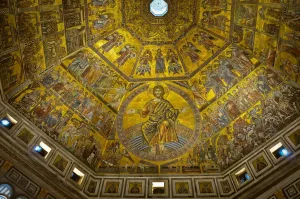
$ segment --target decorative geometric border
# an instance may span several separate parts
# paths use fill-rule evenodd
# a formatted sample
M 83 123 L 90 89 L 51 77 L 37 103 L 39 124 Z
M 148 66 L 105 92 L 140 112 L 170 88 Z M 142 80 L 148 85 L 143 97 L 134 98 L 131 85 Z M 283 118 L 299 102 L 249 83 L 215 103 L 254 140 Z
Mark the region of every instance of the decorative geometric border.
M 294 198 L 299 195 L 299 192 L 294 185 L 292 185 L 283 189 L 284 194 L 289 198 Z
M 17 185 L 22 189 L 32 196 L 35 197 L 37 196 L 41 188 L 36 184 L 20 172 L 14 167 L 11 167 L 9 171 L 5 174 L 5 176 Z
M 288 180 L 287 178 L 282 181 L 284 181 L 281 186 L 277 186 L 276 189 L 278 190 L 277 194 L 273 194 L 274 193 L 274 189 L 271 190 L 273 190 L 272 192 L 272 196 L 267 199 L 277 199 L 276 195 L 278 195 L 279 198 L 284 198 L 282 197 L 289 199 L 296 199 L 300 198 L 300 181 L 299 172 L 300 170 L 297 170 L 299 171 L 295 174 L 297 175 L 296 180 L 292 180 L 296 178 L 293 176 L 292 175 L 292 179 Z

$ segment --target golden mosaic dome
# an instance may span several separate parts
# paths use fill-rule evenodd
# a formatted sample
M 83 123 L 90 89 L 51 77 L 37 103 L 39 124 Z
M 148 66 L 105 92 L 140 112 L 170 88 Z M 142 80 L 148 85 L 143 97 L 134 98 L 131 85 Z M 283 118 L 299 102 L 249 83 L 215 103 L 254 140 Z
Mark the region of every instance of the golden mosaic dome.
M 119 10 L 116 2 L 112 2 L 108 3 L 104 6 L 100 6 L 95 3 L 89 7 L 89 35 L 91 44 L 95 52 L 103 56 L 108 59 L 120 74 L 130 81 L 169 80 L 180 80 L 189 78 L 203 67 L 211 58 L 216 56 L 223 51 L 225 47 L 229 45 L 230 25 L 230 14 L 231 2 L 217 2 L 213 5 L 206 4 L 200 5 L 200 2 L 194 0 L 184 1 L 165 1 L 168 6 L 168 11 L 162 16 L 154 16 L 150 6 L 153 1 L 141 1 L 122 1 Z M 165 60 L 165 66 L 160 69 L 156 66 L 154 61 L 156 56 L 162 56 Z M 108 32 L 114 29 L 114 33 L 107 37 L 97 38 L 103 31 Z M 208 9 L 223 8 L 212 12 L 216 16 L 212 18 L 212 13 Z M 124 59 L 121 58 L 122 52 L 127 53 Z M 115 43 L 110 45 L 110 39 L 114 39 Z M 107 13 L 100 13 L 104 8 Z M 115 16 L 123 16 L 118 18 Z
M 219 0 L 63 0 L 17 0 L 15 4 L 0 2 L 1 43 L 0 48 L 1 80 L 4 100 L 10 108 L 20 113 L 20 118 L 37 127 L 50 142 L 62 148 L 71 157 L 81 162 L 94 172 L 99 173 L 119 174 L 220 173 L 232 168 L 248 155 L 273 138 L 275 134 L 299 117 L 299 57 L 300 51 L 299 6 L 292 7 L 284 1 L 268 0 L 247 0 L 243 1 Z M 153 2 L 160 3 L 155 7 L 151 7 Z

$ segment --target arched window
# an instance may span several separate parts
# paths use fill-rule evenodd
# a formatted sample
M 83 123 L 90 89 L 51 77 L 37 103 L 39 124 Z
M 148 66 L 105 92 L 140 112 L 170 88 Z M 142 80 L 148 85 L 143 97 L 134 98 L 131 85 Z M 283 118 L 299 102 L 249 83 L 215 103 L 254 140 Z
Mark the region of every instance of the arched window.
M 0 184 L 0 199 L 8 199 L 12 196 L 13 192 L 12 187 L 8 184 Z

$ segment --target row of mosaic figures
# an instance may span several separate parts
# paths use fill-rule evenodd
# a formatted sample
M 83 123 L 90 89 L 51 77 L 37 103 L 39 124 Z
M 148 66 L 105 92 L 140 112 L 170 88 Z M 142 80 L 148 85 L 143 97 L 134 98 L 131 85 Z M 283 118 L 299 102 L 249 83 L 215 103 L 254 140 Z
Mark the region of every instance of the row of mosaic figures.
M 212 134 L 217 132 L 225 127 L 232 121 L 233 121 L 243 113 L 259 101 L 263 100 L 268 93 L 273 89 L 277 87 L 282 81 L 281 77 L 270 68 L 260 68 L 254 72 L 256 73 L 251 74 L 251 77 L 248 77 L 234 88 L 232 91 L 224 95 L 215 102 L 216 106 L 208 106 L 202 113 L 202 124 L 203 138 L 210 137 Z
M 83 120 L 60 101 L 54 99 L 57 97 L 50 92 L 48 92 L 37 83 L 33 83 L 25 90 L 14 97 L 10 103 L 41 129 L 54 139 L 61 143 L 66 148 L 93 168 L 98 168 L 100 162 L 102 162 L 102 156 L 101 151 L 103 139 L 98 133 L 95 133 L 88 123 Z
M 120 3 L 115 1 L 116 0 L 89 0 L 87 5 L 88 11 L 88 17 L 90 29 L 89 34 L 89 38 L 92 42 L 98 40 L 105 34 L 108 32 L 110 32 L 115 29 L 120 25 L 121 21 L 121 17 L 119 18 L 117 17 L 121 15 L 121 10 L 118 10 L 118 6 L 120 6 Z
M 194 65 L 204 60 L 201 53 L 203 50 L 209 53 L 215 53 L 216 49 L 220 49 L 219 42 L 224 43 L 219 38 L 208 33 L 200 30 L 195 30 L 193 35 L 181 46 L 178 53 L 176 49 L 173 45 L 167 46 L 162 46 L 163 48 L 145 46 L 145 48 L 140 54 L 137 62 L 137 68 L 135 74 L 139 76 L 151 75 L 153 73 L 157 75 L 161 74 L 178 75 L 183 73 L 183 68 L 180 57 L 182 55 L 186 55 L 187 59 Z M 124 66 L 131 59 L 138 58 L 138 51 L 139 51 L 135 45 L 128 43 L 128 39 L 119 31 L 117 31 L 104 38 L 105 42 L 99 49 L 99 52 L 105 56 L 108 56 L 113 53 L 116 48 L 122 46 L 120 50 L 118 50 L 117 54 L 118 58 L 114 60 L 110 58 L 108 59 L 114 63 L 119 67 Z M 236 50 L 235 53 L 239 53 Z M 185 63 L 187 61 L 184 59 Z
M 266 96 L 266 97 L 255 104 L 245 113 L 241 115 L 219 132 L 210 138 L 204 139 L 201 144 L 194 148 L 193 156 L 192 157 L 195 164 L 211 163 L 211 166 L 218 165 L 223 171 L 245 156 L 258 146 L 264 143 L 287 125 L 299 117 L 300 113 L 300 90 L 299 85 L 291 84 L 287 84 L 281 85 Z
M 116 45 L 118 46 L 125 42 L 125 38 L 121 34 L 117 33 L 112 34 L 104 39 L 109 41 L 101 47 L 103 53 L 107 53 Z M 132 46 L 128 43 L 120 52 L 120 56 L 115 62 L 120 66 L 124 65 L 127 60 L 131 58 L 135 58 L 137 53 L 135 52 L 136 50 L 134 46 Z M 188 42 L 182 49 L 182 53 L 187 55 L 193 63 L 199 61 L 200 57 L 198 52 L 201 52 L 195 46 L 192 42 Z M 255 11 L 256 6 L 250 5 L 242 5 L 238 12 L 246 16 L 244 17 L 252 16 Z M 212 23 L 216 22 L 220 23 L 225 20 L 218 20 L 214 18 L 212 19 L 208 16 L 224 17 L 226 16 L 220 15 L 221 11 L 215 11 L 213 12 L 207 11 L 203 12 L 203 16 L 208 17 L 209 20 L 204 20 Z M 290 28 L 297 27 L 297 16 L 293 11 L 285 12 L 286 15 L 285 18 L 290 19 L 288 24 Z M 264 7 L 259 10 L 263 18 L 269 18 L 265 15 L 272 13 L 277 13 L 279 12 L 271 8 L 266 8 Z M 151 73 L 151 72 L 147 63 L 144 67 L 140 66 L 139 67 L 140 70 L 137 70 L 136 73 L 143 76 L 147 73 Z M 178 61 L 177 59 L 169 59 L 174 61 L 172 62 L 173 66 L 176 61 L 177 64 L 174 70 L 168 70 L 175 74 L 181 72 Z M 270 23 L 267 27 L 267 24 L 264 29 L 268 34 L 274 34 L 271 32 L 274 28 L 270 27 Z M 149 52 L 145 52 L 145 56 L 147 61 L 151 57 Z M 202 33 L 202 43 L 209 38 Z M 242 16 L 237 15 L 242 19 L 237 19 L 237 21 L 245 21 Z M 225 21 L 227 25 L 229 22 L 228 17 Z M 100 17 L 105 19 L 106 21 L 108 17 L 102 16 Z M 146 61 L 141 59 L 141 64 Z M 217 25 L 215 27 L 225 27 L 223 26 Z M 126 57 L 126 59 L 122 59 L 122 57 Z M 161 63 L 162 58 L 159 62 Z M 159 69 L 155 71 L 160 71 Z M 246 6 L 250 6 L 249 8 Z M 212 41 L 208 42 L 211 43 Z M 253 24 L 253 22 L 250 23 Z
M 3 68 L 4 72 L 5 72 L 12 77 L 5 82 L 6 90 L 11 90 L 11 88 L 16 86 L 26 79 L 31 79 L 49 67 L 59 64 L 61 60 L 61 58 L 65 56 L 67 52 L 70 53 L 83 46 L 85 42 L 84 33 L 85 30 L 81 26 L 83 20 L 81 12 L 71 12 L 75 9 L 81 8 L 81 4 L 79 0 L 69 1 L 64 1 L 64 5 L 58 5 L 55 1 L 49 0 L 40 1 L 41 6 L 47 6 L 48 10 L 39 12 L 37 11 L 28 11 L 25 9 L 17 9 L 17 14 L 13 16 L 13 13 L 4 14 L 0 14 L 1 23 L 4 27 L 1 31 L 1 49 L 5 50 L 10 49 L 15 46 L 17 50 L 13 49 L 10 55 L 16 60 L 10 64 L 9 68 Z M 36 1 L 28 0 L 26 1 L 17 1 L 15 5 L 18 8 L 27 8 L 36 7 L 37 9 L 38 4 Z M 6 0 L 3 4 L 3 8 L 10 8 L 11 4 L 8 4 Z M 64 27 L 67 28 L 65 38 L 64 31 Z M 5 55 L 0 60 L 4 62 Z M 63 17 L 63 8 L 65 11 L 65 15 Z M 20 45 L 16 44 L 20 41 Z M 20 60 L 22 60 L 22 65 Z
M 255 66 L 245 54 L 244 52 L 233 46 L 232 51 L 225 52 L 225 54 L 231 54 L 231 57 L 227 57 L 222 55 L 216 60 L 215 59 L 214 64 L 210 64 L 207 66 L 194 77 L 190 81 L 189 87 L 193 92 L 194 98 L 196 103 L 201 109 L 205 107 L 217 99 L 222 96 L 231 88 L 250 73 L 255 67 Z
M 285 25 L 294 31 L 298 31 L 297 26 L 298 22 L 297 19 L 299 15 L 297 11 L 293 7 L 293 9 L 288 8 L 284 5 L 277 5 L 277 7 L 273 5 L 268 4 L 263 4 L 262 6 L 258 6 L 255 4 L 238 3 L 238 6 L 236 12 L 236 18 L 235 20 L 237 25 L 243 25 L 241 26 L 251 27 L 255 25 L 257 26 L 257 29 L 274 36 L 279 34 L 280 26 Z M 258 12 L 258 17 L 255 16 Z
M 59 70 L 57 70 L 52 73 L 50 73 L 42 78 L 41 82 L 47 89 L 51 89 L 54 93 L 58 95 L 62 101 L 69 106 L 70 109 L 76 112 L 92 124 L 98 129 L 102 132 L 106 132 L 107 135 L 111 129 L 112 122 L 114 119 L 114 115 L 105 105 L 95 98 L 86 90 L 82 87 L 77 87 L 77 83 L 75 80 L 69 79 L 66 73 L 61 75 Z M 100 122 L 99 118 L 104 118 Z M 98 115 L 106 115 L 106 117 Z
M 127 91 L 127 84 L 116 72 L 109 68 L 109 66 L 104 61 L 99 59 L 96 55 L 91 53 L 87 51 L 82 51 L 73 56 L 68 58 L 72 60 L 70 64 L 67 66 L 69 71 L 77 77 L 83 84 L 87 85 L 99 95 L 112 107 L 117 110 L 121 102 L 122 98 Z
M 237 7 L 235 24 L 234 29 L 234 42 L 245 49 L 253 52 L 256 56 L 258 58 L 268 66 L 275 66 L 285 72 L 290 73 L 289 76 L 295 79 L 294 76 L 299 76 L 299 57 L 298 59 L 300 41 L 299 36 L 300 32 L 299 28 L 299 15 L 297 6 L 289 7 L 285 5 L 274 5 L 266 4 L 260 5 L 239 3 Z M 275 2 L 278 3 L 287 3 L 285 2 Z M 300 80 L 296 78 L 296 82 Z M 253 29 L 254 25 L 256 29 Z

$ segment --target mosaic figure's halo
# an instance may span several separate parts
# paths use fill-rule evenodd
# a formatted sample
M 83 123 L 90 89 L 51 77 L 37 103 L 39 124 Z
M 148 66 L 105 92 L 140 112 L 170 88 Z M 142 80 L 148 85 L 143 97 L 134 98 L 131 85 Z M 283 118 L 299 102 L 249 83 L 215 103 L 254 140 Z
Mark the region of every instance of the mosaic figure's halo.
M 154 98 L 155 96 L 153 94 L 153 89 L 157 86 L 159 85 L 163 87 L 164 89 L 164 96 L 162 96 L 166 99 L 168 96 L 170 92 L 168 86 L 166 84 L 162 83 L 153 83 L 149 85 L 148 90 L 148 95 L 150 98 Z

